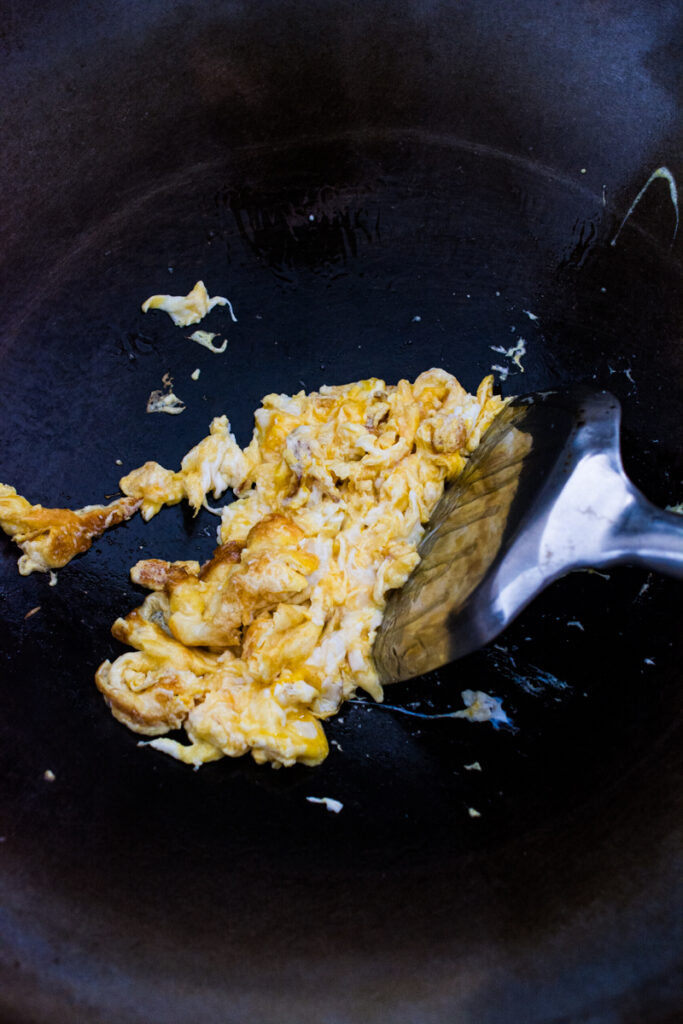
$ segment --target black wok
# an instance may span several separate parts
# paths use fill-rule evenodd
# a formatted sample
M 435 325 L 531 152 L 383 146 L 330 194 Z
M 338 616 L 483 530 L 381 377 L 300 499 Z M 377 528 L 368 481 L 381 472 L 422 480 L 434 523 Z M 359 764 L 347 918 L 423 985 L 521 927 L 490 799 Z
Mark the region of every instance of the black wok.
M 638 190 L 659 166 L 681 181 L 681 14 L 676 3 L 367 3 L 27 3 L 5 13 L 2 25 L 1 478 L 37 502 L 78 507 L 115 492 L 120 473 L 150 458 L 174 467 L 216 414 L 227 411 L 243 444 L 261 396 L 376 375 L 393 381 L 441 364 L 471 389 L 521 334 L 526 340 L 525 370 L 500 383 L 504 394 L 588 382 L 614 391 L 624 406 L 624 456 L 629 475 L 661 505 L 683 500 L 681 240 L 668 181 L 656 178 L 611 245 Z M 279 771 L 227 759 L 194 772 L 146 748 L 111 718 L 91 680 L 98 662 L 120 650 L 108 634 L 112 620 L 141 600 L 126 573 L 141 551 L 163 558 L 208 557 L 217 521 L 175 507 L 146 525 L 137 519 L 107 535 L 60 573 L 56 588 L 44 576 L 18 577 L 12 544 L 0 543 L 0 640 L 3 662 L 0 738 L 0 1018 L 8 1022 L 458 1021 L 463 1024 L 672 1023 L 681 1013 L 681 585 L 629 569 L 566 578 L 539 599 L 497 644 L 431 676 L 392 688 L 390 703 L 436 712 L 461 707 L 460 690 L 474 686 L 501 696 L 517 731 L 447 720 L 425 721 L 366 706 L 348 706 L 328 728 L 335 745 L 322 768 Z M 237 325 L 217 311 L 205 325 L 230 337 L 222 358 L 194 345 L 160 313 L 142 316 L 139 303 L 153 291 L 185 292 L 200 278 L 235 304 Z M 188 409 L 179 417 L 147 416 L 145 401 L 168 371 Z M 337 797 L 345 806 L 338 816 L 306 801 L 306 795 Z

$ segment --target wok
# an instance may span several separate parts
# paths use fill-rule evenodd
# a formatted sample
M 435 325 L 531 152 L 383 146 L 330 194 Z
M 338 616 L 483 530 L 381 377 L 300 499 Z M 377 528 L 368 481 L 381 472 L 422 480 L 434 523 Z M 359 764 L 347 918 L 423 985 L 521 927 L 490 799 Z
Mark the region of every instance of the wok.
M 669 181 L 656 178 L 621 227 L 631 204 L 654 169 L 681 176 L 681 13 L 676 3 L 376 2 L 40 3 L 29 0 L 5 13 L 2 29 L 1 478 L 37 502 L 78 507 L 115 492 L 120 473 L 150 458 L 174 467 L 216 414 L 227 412 L 242 444 L 261 396 L 376 375 L 393 381 L 441 364 L 471 389 L 521 334 L 526 342 L 525 371 L 500 382 L 504 394 L 584 383 L 609 389 L 622 401 L 625 469 L 652 501 L 663 506 L 683 499 L 681 245 Z M 119 652 L 108 627 L 141 599 L 126 573 L 141 551 L 166 559 L 209 556 L 216 520 L 175 507 L 145 526 L 138 518 L 110 533 L 61 572 L 54 588 L 44 576 L 18 577 L 11 543 L 0 544 L 3 677 L 0 755 L 0 1018 L 8 1022 L 418 1021 L 666 1024 L 681 1011 L 681 585 L 634 569 L 576 574 L 554 585 L 492 646 L 442 671 L 391 689 L 390 704 L 436 713 L 460 707 L 462 688 L 482 689 L 501 697 L 515 731 L 348 705 L 327 730 L 335 745 L 323 767 L 279 771 L 227 759 L 195 772 L 145 748 L 107 712 L 91 678 L 99 661 Z M 215 311 L 205 327 L 228 334 L 228 351 L 220 358 L 193 344 L 161 314 L 141 315 L 140 302 L 154 292 L 186 293 L 198 278 L 234 302 L 237 325 Z M 188 408 L 178 417 L 146 415 L 145 401 L 167 371 Z M 308 795 L 341 800 L 339 815 L 306 801 Z

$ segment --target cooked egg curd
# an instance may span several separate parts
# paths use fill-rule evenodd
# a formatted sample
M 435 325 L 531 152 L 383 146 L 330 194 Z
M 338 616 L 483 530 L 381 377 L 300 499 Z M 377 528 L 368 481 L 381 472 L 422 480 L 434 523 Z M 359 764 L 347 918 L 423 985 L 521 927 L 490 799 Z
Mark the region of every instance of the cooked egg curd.
M 128 519 L 135 514 L 142 502 L 138 499 L 129 497 L 121 498 L 106 506 L 94 505 L 78 510 L 44 508 L 41 504 L 34 505 L 17 493 L 14 487 L 0 483 L 0 528 L 14 540 L 23 552 L 18 562 L 20 575 L 28 575 L 35 571 L 46 572 L 63 567 L 77 555 L 89 549 L 93 540 L 107 529 Z
M 150 461 L 121 480 L 121 491 L 140 504 L 145 520 L 186 497 L 194 509 L 231 488 L 238 499 L 223 508 L 217 548 L 210 562 L 145 560 L 133 567 L 132 579 L 151 591 L 142 606 L 114 623 L 114 636 L 136 649 L 100 666 L 95 679 L 117 719 L 151 739 L 152 746 L 192 765 L 249 752 L 258 763 L 318 765 L 329 753 L 322 722 L 360 687 L 379 701 L 383 696 L 372 658 L 372 645 L 384 611 L 387 592 L 402 585 L 418 561 L 417 546 L 447 481 L 457 476 L 503 403 L 492 394 L 492 377 L 485 378 L 472 396 L 445 370 L 434 369 L 391 387 L 376 378 L 305 394 L 267 396 L 256 413 L 253 439 L 241 450 L 225 416 L 212 421 L 210 434 L 186 455 L 176 473 Z M 186 732 L 186 743 L 164 735 L 181 727 Z

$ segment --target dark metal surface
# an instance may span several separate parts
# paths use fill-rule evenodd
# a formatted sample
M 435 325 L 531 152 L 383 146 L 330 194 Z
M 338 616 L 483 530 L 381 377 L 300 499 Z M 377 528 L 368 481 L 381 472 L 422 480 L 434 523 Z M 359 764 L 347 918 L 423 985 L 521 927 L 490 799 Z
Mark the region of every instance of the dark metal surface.
M 527 341 L 526 372 L 503 383 L 504 394 L 584 383 L 611 389 L 623 403 L 625 468 L 650 499 L 663 506 L 683 497 L 681 248 L 666 182 L 655 181 L 612 246 L 627 207 L 656 166 L 681 174 L 680 12 L 676 4 L 281 3 L 13 5 L 1 28 L 2 65 L 0 477 L 34 500 L 78 506 L 114 492 L 120 473 L 151 457 L 173 467 L 216 413 L 228 412 L 239 441 L 248 440 L 253 412 L 263 394 L 378 375 L 392 381 L 441 364 L 471 389 L 521 333 Z M 141 550 L 163 558 L 207 557 L 216 521 L 175 508 L 115 530 L 61 572 L 55 588 L 44 577 L 18 578 L 11 544 L 0 544 L 3 708 L 0 725 L 0 1017 L 6 1022 L 277 1021 L 669 1024 L 681 1008 L 681 585 L 633 569 L 577 575 L 557 583 L 511 627 L 503 645 L 471 655 L 446 671 L 391 690 L 392 703 L 442 710 L 461 706 L 460 690 L 473 685 L 502 697 L 517 732 L 454 721 L 423 722 L 382 710 L 350 705 L 328 729 L 338 744 L 322 768 L 275 771 L 225 759 L 196 773 L 146 749 L 108 714 L 91 680 L 98 662 L 116 650 L 108 626 L 141 598 L 126 575 Z M 235 303 L 238 325 L 216 310 L 205 325 L 231 339 L 223 358 L 193 345 L 160 314 L 141 315 L 139 303 L 154 291 L 186 292 L 199 277 Z M 168 370 L 188 410 L 178 417 L 146 416 L 144 402 Z M 336 797 L 345 804 L 338 816 L 305 801 L 307 795 Z
M 621 413 L 618 401 L 608 392 L 583 387 L 565 391 L 546 391 L 514 398 L 500 412 L 469 459 L 464 472 L 445 491 L 433 513 L 419 546 L 420 562 L 403 587 L 391 594 L 373 648 L 373 656 L 382 684 L 411 679 L 444 666 L 494 641 L 545 588 L 569 572 L 631 564 L 683 580 L 683 520 L 679 514 L 654 507 L 633 485 L 623 470 L 619 433 Z

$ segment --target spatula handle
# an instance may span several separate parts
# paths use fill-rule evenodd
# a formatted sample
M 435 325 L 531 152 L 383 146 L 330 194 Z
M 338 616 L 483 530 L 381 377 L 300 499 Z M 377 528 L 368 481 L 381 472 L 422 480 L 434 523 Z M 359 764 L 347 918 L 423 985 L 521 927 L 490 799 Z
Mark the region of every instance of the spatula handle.
M 683 516 L 660 509 L 649 502 L 640 492 L 633 488 L 635 501 L 625 511 L 613 535 L 608 556 L 609 564 L 621 563 L 641 566 L 683 580 Z

